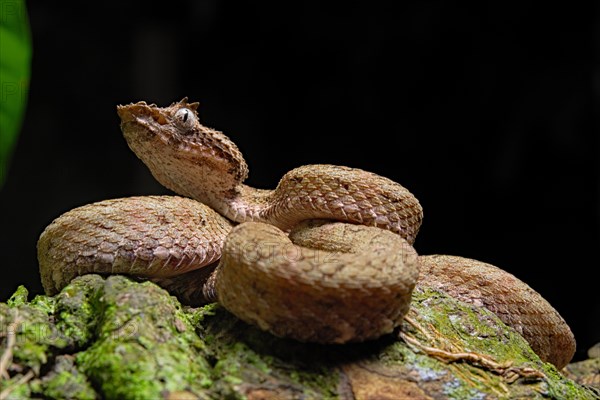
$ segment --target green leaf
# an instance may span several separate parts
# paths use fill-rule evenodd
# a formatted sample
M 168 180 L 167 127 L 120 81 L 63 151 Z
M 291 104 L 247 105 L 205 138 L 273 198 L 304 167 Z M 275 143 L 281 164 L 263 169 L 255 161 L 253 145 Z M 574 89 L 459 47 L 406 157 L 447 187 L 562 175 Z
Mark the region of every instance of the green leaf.
M 30 71 L 31 52 L 32 53 L 27 11 L 23 0 L 0 0 L 0 186 L 4 181 L 10 155 L 20 130 L 27 99 Z

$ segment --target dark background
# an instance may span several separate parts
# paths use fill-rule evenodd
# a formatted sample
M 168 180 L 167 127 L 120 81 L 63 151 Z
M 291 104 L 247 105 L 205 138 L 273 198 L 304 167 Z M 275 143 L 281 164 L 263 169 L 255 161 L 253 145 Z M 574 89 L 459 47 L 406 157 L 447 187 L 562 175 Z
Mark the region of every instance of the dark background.
M 242 5 L 236 2 L 189 0 L 151 8 L 148 2 L 28 3 L 34 50 L 28 110 L 5 185 L 0 192 L 1 300 L 5 300 L 19 284 L 26 284 L 32 293 L 41 293 L 35 250 L 36 238 L 51 220 L 70 208 L 94 201 L 130 195 L 167 193 L 130 151 L 120 133 L 115 105 L 140 100 L 166 105 L 185 96 L 200 103 L 201 121 L 228 134 L 244 153 L 251 169 L 249 184 L 273 189 L 284 172 L 306 163 L 331 163 L 363 168 L 396 180 L 413 192 L 424 206 L 425 220 L 415 246 L 420 254 L 445 253 L 475 258 L 498 265 L 531 285 L 555 306 L 571 326 L 578 341 L 577 359 L 583 358 L 587 348 L 600 339 L 600 306 L 597 251 L 600 241 L 598 139 L 593 127 L 593 42 L 595 14 L 573 3 L 539 7 L 527 0 L 511 7 L 502 3 L 464 7 L 441 1 L 398 2 L 400 9 L 359 1 L 338 9 L 311 0 L 293 8 L 274 5 Z

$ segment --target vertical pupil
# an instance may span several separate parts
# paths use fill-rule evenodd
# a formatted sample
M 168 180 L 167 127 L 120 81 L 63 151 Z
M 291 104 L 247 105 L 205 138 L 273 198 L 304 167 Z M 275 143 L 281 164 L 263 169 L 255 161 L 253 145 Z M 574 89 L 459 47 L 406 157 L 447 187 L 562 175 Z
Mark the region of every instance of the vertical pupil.
M 183 122 L 186 122 L 188 118 L 188 112 L 186 111 L 184 111 L 183 120 Z

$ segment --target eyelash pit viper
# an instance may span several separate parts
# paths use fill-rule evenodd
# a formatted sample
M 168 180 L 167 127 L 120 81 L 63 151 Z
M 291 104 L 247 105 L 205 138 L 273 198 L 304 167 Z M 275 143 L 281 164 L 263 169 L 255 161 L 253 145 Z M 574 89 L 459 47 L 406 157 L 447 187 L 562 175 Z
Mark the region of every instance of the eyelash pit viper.
M 237 146 L 222 133 L 201 125 L 196 112 L 197 104 L 183 100 L 163 108 L 141 102 L 117 107 L 125 140 L 159 182 L 180 196 L 140 196 L 102 201 L 73 209 L 54 220 L 42 233 L 38 242 L 38 257 L 44 290 L 53 295 L 77 276 L 89 273 L 122 274 L 152 279 L 191 304 L 217 301 L 238 317 L 276 335 L 317 343 L 341 343 L 371 340 L 393 331 L 401 323 L 410 306 L 411 294 L 416 284 L 441 290 L 463 301 L 487 308 L 523 335 L 540 358 L 562 368 L 574 355 L 575 340 L 566 322 L 544 298 L 511 274 L 489 264 L 461 257 L 440 255 L 418 256 L 413 246 L 424 214 L 418 201 L 407 189 L 389 179 L 359 169 L 329 165 L 306 165 L 286 173 L 275 190 L 256 189 L 243 184 L 249 170 Z

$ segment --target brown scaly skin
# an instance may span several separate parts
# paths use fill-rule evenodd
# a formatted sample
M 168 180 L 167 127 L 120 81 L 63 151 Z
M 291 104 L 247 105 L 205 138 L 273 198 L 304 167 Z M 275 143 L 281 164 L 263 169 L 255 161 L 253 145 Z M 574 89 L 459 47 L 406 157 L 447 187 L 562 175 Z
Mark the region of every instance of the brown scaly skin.
M 225 308 L 242 319 L 274 334 L 307 342 L 330 343 L 344 343 L 378 338 L 383 334 L 392 332 L 402 321 L 409 308 L 412 291 L 418 278 L 417 255 L 412 246 L 391 232 L 376 228 L 342 223 L 328 223 L 305 225 L 298 229 L 305 231 L 291 237 L 274 226 L 262 223 L 248 222 L 236 226 L 226 240 L 222 258 L 214 276 L 216 298 Z M 345 247 L 336 246 L 339 237 L 345 239 Z M 323 249 L 313 249 L 315 245 Z
M 445 255 L 419 256 L 420 277 L 418 284 L 440 290 L 462 301 L 486 308 L 494 313 L 506 324 L 512 327 L 528 340 L 531 347 L 542 359 L 561 368 L 567 365 L 575 353 L 575 341 L 570 329 L 564 320 L 554 308 L 541 296 L 530 287 L 512 275 L 492 265 L 471 259 Z
M 174 196 L 144 196 L 107 200 L 70 210 L 48 225 L 38 241 L 38 257 L 42 282 L 46 293 L 54 295 L 75 277 L 89 273 L 109 274 L 120 273 L 143 277 L 164 278 L 185 273 L 216 261 L 221 257 L 223 244 L 233 225 L 226 219 L 208 207 L 191 199 Z M 208 229 L 201 228 L 208 225 Z
M 152 278 L 192 303 L 201 298 L 218 301 L 239 317 L 277 335 L 324 343 L 339 343 L 371 339 L 389 332 L 399 325 L 408 307 L 417 276 L 417 265 L 421 264 L 420 284 L 441 289 L 462 300 L 488 308 L 523 335 L 541 358 L 561 368 L 572 358 L 575 344 L 572 334 L 563 319 L 540 295 L 511 275 L 491 265 L 459 257 L 435 256 L 417 257 L 412 247 L 422 220 L 422 209 L 413 195 L 400 185 L 386 178 L 358 169 L 328 165 L 309 165 L 292 170 L 284 176 L 275 190 L 258 190 L 242 184 L 249 171 L 240 151 L 224 134 L 200 125 L 196 112 L 197 104 L 184 100 L 163 109 L 143 102 L 118 107 L 122 130 L 130 147 L 149 168 L 157 180 L 180 195 L 196 199 L 236 222 L 252 221 L 233 228 L 231 223 L 205 206 L 192 200 L 170 196 L 152 196 L 112 200 L 89 205 L 68 212 L 53 222 L 41 236 L 38 247 L 41 274 L 46 292 L 54 293 L 77 275 L 91 272 L 121 273 Z M 306 222 L 317 218 L 324 218 L 357 224 Z M 215 273 L 210 274 L 224 243 L 224 252 Z M 200 242 L 210 242 L 207 250 Z M 281 229 L 289 232 L 293 243 Z
M 234 222 L 257 221 L 266 222 L 286 230 L 307 219 L 323 218 L 339 220 L 384 228 L 399 234 L 412 245 L 422 221 L 422 209 L 416 198 L 404 187 L 386 178 L 359 169 L 329 165 L 310 165 L 297 168 L 285 174 L 275 190 L 263 190 L 252 188 L 242 183 L 247 177 L 248 169 L 240 151 L 225 135 L 200 124 L 195 113 L 197 103 L 188 104 L 185 100 L 165 108 L 148 105 L 144 102 L 118 107 L 122 130 L 129 146 L 148 167 L 156 179 L 166 187 L 181 195 L 193 198 L 211 207 Z

